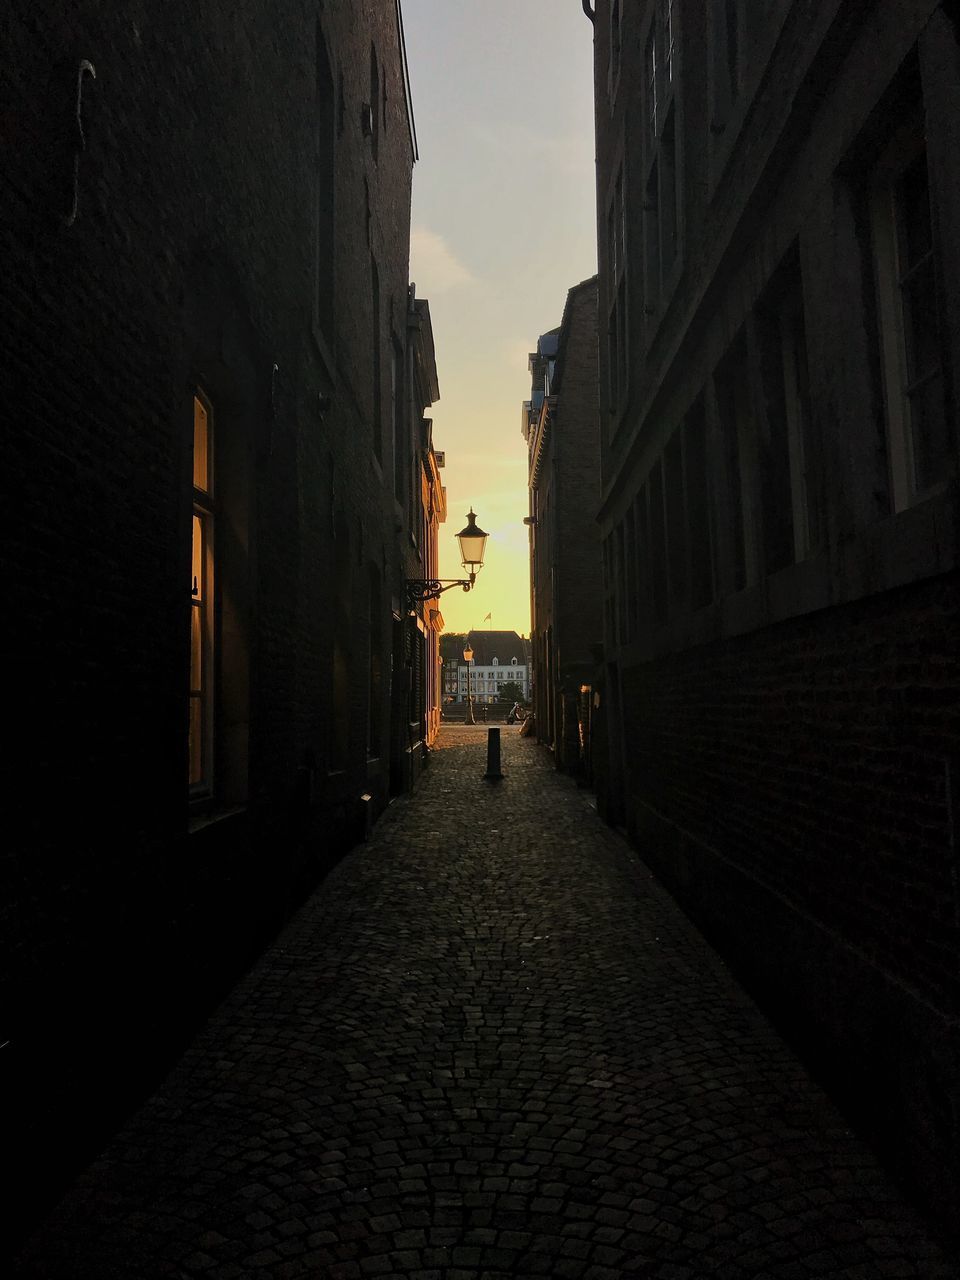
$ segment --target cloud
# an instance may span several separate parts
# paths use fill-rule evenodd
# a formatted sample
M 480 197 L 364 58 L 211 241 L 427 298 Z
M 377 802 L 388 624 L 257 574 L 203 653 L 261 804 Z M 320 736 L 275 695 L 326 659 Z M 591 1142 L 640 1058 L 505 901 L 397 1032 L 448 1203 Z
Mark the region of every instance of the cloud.
M 418 282 L 418 295 L 428 297 L 459 287 L 476 284 L 476 279 L 470 271 L 454 254 L 443 237 L 425 227 L 414 227 L 411 232 L 411 276 Z

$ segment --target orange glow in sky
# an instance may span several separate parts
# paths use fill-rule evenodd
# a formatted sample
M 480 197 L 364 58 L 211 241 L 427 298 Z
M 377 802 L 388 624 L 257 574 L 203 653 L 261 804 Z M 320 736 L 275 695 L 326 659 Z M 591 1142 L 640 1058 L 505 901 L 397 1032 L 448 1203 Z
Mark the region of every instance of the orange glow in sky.
M 420 160 L 415 168 L 410 278 L 431 307 L 441 399 L 432 409 L 435 447 L 446 454 L 447 522 L 440 530 L 440 576 L 461 577 L 457 539 L 471 505 L 489 536 L 484 565 L 473 591 L 449 590 L 440 602 L 447 632 L 486 627 L 530 633 L 525 443 L 520 432 L 522 402 L 531 396 L 527 360 L 539 335 L 559 325 L 568 288 L 596 272 L 592 70 L 593 30 L 578 3 L 555 0 L 402 0 Z

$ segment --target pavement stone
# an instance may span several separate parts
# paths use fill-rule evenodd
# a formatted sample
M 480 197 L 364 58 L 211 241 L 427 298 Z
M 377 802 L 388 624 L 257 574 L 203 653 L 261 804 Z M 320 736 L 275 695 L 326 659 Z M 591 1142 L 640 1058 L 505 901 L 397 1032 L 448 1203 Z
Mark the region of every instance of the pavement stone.
M 19 1256 L 13 1274 L 24 1277 L 239 1280 L 399 1276 L 420 1280 L 532 1277 L 671 1280 L 839 1277 L 956 1277 L 960 1270 L 894 1189 L 874 1159 L 632 849 L 598 820 L 587 794 L 553 770 L 550 755 L 512 730 L 502 732 L 503 782 L 484 782 L 486 729 L 447 726 L 415 795 L 392 804 L 366 844 L 344 859 L 217 1011 L 165 1082 L 87 1170 Z

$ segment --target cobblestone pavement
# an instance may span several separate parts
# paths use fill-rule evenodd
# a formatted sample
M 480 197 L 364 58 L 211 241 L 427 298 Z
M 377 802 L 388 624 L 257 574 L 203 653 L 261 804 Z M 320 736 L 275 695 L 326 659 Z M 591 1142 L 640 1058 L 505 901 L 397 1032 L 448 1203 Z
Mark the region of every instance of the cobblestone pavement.
M 368 843 L 344 860 L 213 1018 L 162 1087 L 81 1179 L 20 1259 L 20 1275 L 63 1277 L 407 1277 L 434 1280 L 539 1276 L 593 1280 L 776 1277 L 954 1277 L 958 1274 L 886 1182 L 875 1163 L 630 848 L 595 817 L 585 793 L 554 773 L 542 749 L 504 730 L 504 782 L 483 783 L 485 730 L 450 727 L 415 796 L 390 807 Z

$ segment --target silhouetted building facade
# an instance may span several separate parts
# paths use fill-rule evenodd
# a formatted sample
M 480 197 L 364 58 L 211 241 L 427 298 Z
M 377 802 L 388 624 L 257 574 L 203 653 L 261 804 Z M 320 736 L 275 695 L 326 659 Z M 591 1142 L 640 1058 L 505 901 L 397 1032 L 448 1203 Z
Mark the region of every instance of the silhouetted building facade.
M 411 285 L 408 316 L 407 371 L 403 385 L 407 388 L 406 464 L 398 474 L 397 505 L 403 510 L 409 534 L 404 541 L 405 570 L 408 580 L 423 582 L 438 578 L 439 525 L 446 520 L 446 494 L 439 475 L 442 458 L 433 448 L 432 421 L 424 416 L 426 409 L 440 399 L 429 303 L 416 297 Z M 422 600 L 422 590 L 405 593 L 403 615 L 395 618 L 395 705 L 398 715 L 399 738 L 394 761 L 395 791 L 407 788 L 416 778 L 440 727 L 439 637 L 443 629 L 441 597 Z
M 560 329 L 542 336 L 530 357 L 531 399 L 523 405 L 522 429 L 528 451 L 529 529 L 531 573 L 531 640 L 534 668 L 534 708 L 537 738 L 553 749 L 558 768 L 589 773 L 596 645 L 602 640 L 602 598 L 600 542 L 596 517 L 600 487 L 597 309 L 597 277 L 592 277 L 569 290 Z
M 437 397 L 426 304 L 408 295 L 409 196 L 416 149 L 398 4 L 370 0 L 333 4 L 185 4 L 182 0 L 113 7 L 81 0 L 38 7 L 15 0 L 7 15 L 0 87 L 5 147 L 0 186 L 1 326 L 7 423 L 2 446 L 8 601 L 15 602 L 18 735 L 8 801 L 19 813 L 17 843 L 6 842 L 2 921 L 4 1034 L 18 1112 L 37 1120 L 27 1145 L 10 1147 L 22 1184 L 51 1173 L 75 1130 L 126 1099 L 124 1080 L 157 1065 L 191 1015 L 336 854 L 360 837 L 393 785 L 392 699 L 409 698 L 415 654 L 398 650 L 394 628 L 406 626 L 404 579 L 422 568 L 423 406 Z
M 956 146 L 960 75 L 955 5 L 778 0 L 770 4 L 661 0 L 632 4 L 599 0 L 594 26 L 600 273 L 602 488 L 600 515 L 605 567 L 605 646 L 610 765 L 602 800 L 611 819 L 626 823 L 669 885 L 833 1074 L 945 1215 L 960 1205 L 957 1011 L 960 1004 L 956 814 L 958 754 L 957 404 L 960 369 L 960 152 Z

